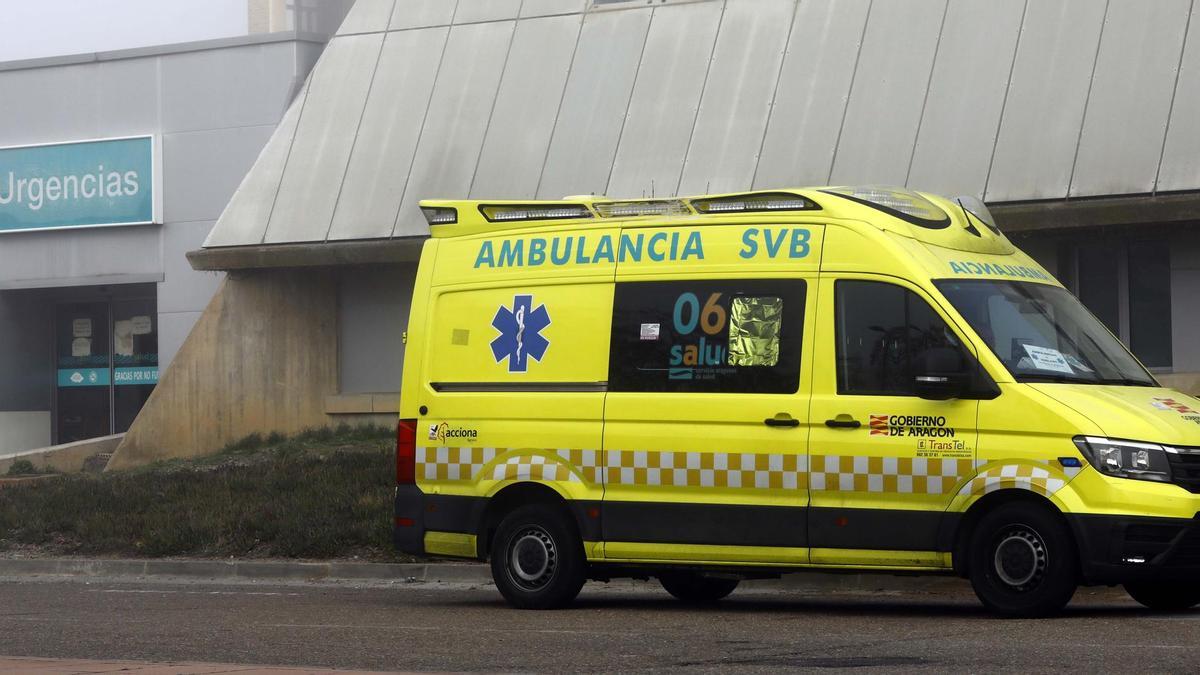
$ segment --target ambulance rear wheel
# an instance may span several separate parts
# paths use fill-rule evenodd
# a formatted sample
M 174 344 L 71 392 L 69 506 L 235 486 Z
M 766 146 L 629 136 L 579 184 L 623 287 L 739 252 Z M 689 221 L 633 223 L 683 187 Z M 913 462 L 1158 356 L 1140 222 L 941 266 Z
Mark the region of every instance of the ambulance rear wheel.
M 973 533 L 969 551 L 970 578 L 977 596 L 987 608 L 1001 615 L 1013 617 L 1037 617 L 1055 614 L 1063 609 L 1074 594 L 1078 584 L 1077 554 L 1072 536 L 1065 522 L 1046 508 L 1026 502 L 1012 502 L 1000 506 L 982 516 Z
M 713 604 L 731 594 L 739 584 L 739 580 L 705 577 L 693 572 L 665 572 L 659 575 L 659 580 L 665 590 L 674 597 L 688 604 Z
M 1150 581 L 1146 582 L 1132 582 L 1124 585 L 1127 592 L 1135 601 L 1150 609 L 1160 611 L 1183 611 L 1200 604 L 1200 583 L 1172 582 L 1163 582 Z
M 513 510 L 500 523 L 491 544 L 491 568 L 494 581 L 499 591 L 512 606 L 524 609 L 549 609 L 567 606 L 575 599 L 585 582 L 586 562 L 581 541 L 574 524 L 565 511 L 546 504 L 530 504 Z

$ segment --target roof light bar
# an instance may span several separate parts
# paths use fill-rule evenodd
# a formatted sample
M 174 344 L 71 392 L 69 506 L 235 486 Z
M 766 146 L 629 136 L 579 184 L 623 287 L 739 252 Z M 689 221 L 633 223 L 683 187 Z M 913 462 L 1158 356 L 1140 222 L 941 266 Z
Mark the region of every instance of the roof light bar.
M 450 207 L 420 207 L 425 218 L 429 226 L 457 223 L 457 209 Z
M 594 214 L 583 204 L 558 204 L 548 205 L 528 204 L 524 205 L 515 204 L 513 205 L 480 205 L 479 210 L 489 222 L 501 222 L 543 220 L 574 219 L 592 218 Z
M 692 213 L 681 200 L 658 200 L 654 201 L 604 202 L 593 203 L 593 207 L 601 217 L 611 218 L 645 216 L 690 215 Z
M 819 210 L 820 206 L 805 197 L 789 193 L 751 193 L 751 194 L 727 196 L 692 200 L 690 204 L 699 213 L 704 214 L 812 210 Z
M 912 191 L 903 188 L 872 186 L 857 186 L 829 189 L 824 192 L 841 196 L 884 212 L 916 225 L 931 229 L 940 229 L 950 225 L 950 218 L 944 211 L 924 197 Z

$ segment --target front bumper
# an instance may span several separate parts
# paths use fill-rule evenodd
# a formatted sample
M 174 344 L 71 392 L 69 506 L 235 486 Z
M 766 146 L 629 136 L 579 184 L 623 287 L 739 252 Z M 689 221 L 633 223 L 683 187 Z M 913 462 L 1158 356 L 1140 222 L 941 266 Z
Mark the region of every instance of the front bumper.
M 1077 514 L 1067 515 L 1079 546 L 1081 568 L 1085 582 L 1093 584 L 1112 584 L 1151 579 L 1200 581 L 1200 513 L 1190 519 L 1105 515 Z

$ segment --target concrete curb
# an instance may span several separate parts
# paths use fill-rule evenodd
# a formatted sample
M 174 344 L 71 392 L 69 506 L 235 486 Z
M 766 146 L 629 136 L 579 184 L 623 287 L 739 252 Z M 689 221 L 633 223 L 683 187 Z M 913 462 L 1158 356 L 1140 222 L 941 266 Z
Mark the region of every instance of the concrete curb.
M 420 563 L 398 564 L 337 561 L 319 562 L 221 560 L 162 560 L 33 558 L 29 559 L 0 559 L 0 577 L 167 578 L 206 580 L 276 582 L 321 581 L 350 581 L 384 583 L 442 583 L 492 584 L 489 565 L 476 563 Z M 789 574 L 778 580 L 757 580 L 744 583 L 747 589 L 825 592 L 916 593 L 954 593 L 966 591 L 969 587 L 966 581 L 952 576 L 902 576 L 883 573 L 832 573 L 815 571 Z
M 485 565 L 469 564 L 427 564 L 423 563 L 401 564 L 345 562 L 341 561 L 319 562 L 221 560 L 161 560 L 38 558 L 34 559 L 0 559 L 0 577 L 49 576 L 88 577 L 127 577 L 144 578 L 165 577 L 218 580 L 286 581 L 310 581 L 333 580 L 346 581 L 491 583 L 490 571 Z

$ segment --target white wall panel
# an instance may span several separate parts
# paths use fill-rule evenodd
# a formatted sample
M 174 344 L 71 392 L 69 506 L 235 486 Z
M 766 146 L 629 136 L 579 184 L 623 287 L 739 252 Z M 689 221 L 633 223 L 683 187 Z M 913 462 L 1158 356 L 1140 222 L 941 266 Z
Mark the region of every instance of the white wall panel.
M 519 21 L 516 28 L 511 49 L 470 192 L 472 198 L 520 199 L 534 197 L 554 126 L 581 24 L 580 14 Z
M 555 199 L 571 194 L 603 193 L 606 188 L 652 13 L 649 8 L 630 11 L 589 13 L 585 18 L 537 192 L 538 198 Z
M 458 7 L 454 18 L 455 24 L 474 22 L 516 19 L 521 6 L 521 0 L 458 0 Z
M 95 66 L 75 65 L 56 68 L 42 68 L 3 73 L 3 88 L 0 92 L 0 146 L 19 145 L 75 139 L 96 138 L 102 134 L 94 108 L 89 103 L 98 100 L 101 83 L 96 77 Z M 64 91 L 81 103 L 77 105 L 63 105 Z
M 142 134 L 160 127 L 160 59 L 147 58 L 102 62 L 95 66 L 95 76 L 98 82 L 94 113 L 99 126 L 105 136 L 133 135 Z
M 1171 112 L 1169 126 L 1158 176 L 1157 189 L 1161 191 L 1193 189 L 1200 187 L 1200 3 L 1194 3 Z
M 608 195 L 627 197 L 673 195 L 678 184 L 723 8 L 721 2 L 660 6 L 655 9 L 607 190 Z
M 307 86 L 287 110 L 275 131 L 242 181 L 204 243 L 205 247 L 250 245 L 262 243 L 270 215 L 291 147 L 300 113 L 306 99 Z
M 946 0 L 910 0 L 906 2 L 877 2 L 872 5 L 830 179 L 831 183 L 904 184 L 908 171 L 946 5 Z
M 1153 190 L 1169 114 L 1191 0 L 1158 0 L 1148 3 L 1141 0 L 1110 0 L 1089 100 L 1085 115 L 1070 193 L 1074 196 L 1149 192 Z
M 390 32 L 386 37 L 333 217 L 328 239 L 381 238 L 391 235 L 429 102 L 449 27 Z
M 312 76 L 312 82 L 266 232 L 265 243 L 325 240 L 328 233 L 337 199 L 380 52 L 384 34 L 375 33 L 334 38 L 328 45 Z
M 677 194 L 724 192 L 746 190 L 751 187 L 762 141 L 795 7 L 795 0 L 735 0 L 728 3 L 722 19 L 714 53 Z
M 159 58 L 159 79 L 161 83 L 161 127 L 163 132 L 190 131 L 218 128 L 276 124 L 292 99 L 299 82 L 311 69 L 311 63 L 304 62 L 307 51 L 312 49 L 312 43 L 270 43 L 225 49 L 196 51 L 170 54 Z
M 1106 4 L 1092 0 L 1059 0 L 1055 2 L 1030 1 L 1027 8 L 985 196 L 988 201 L 1063 198 L 1067 193 Z
M 396 0 L 388 30 L 400 30 L 450 24 L 458 4 L 461 0 Z
M 430 198 L 462 198 L 469 190 L 514 28 L 514 22 L 495 22 L 456 26 L 452 28 L 411 173 L 393 232 L 395 236 L 425 234 L 427 229 L 418 208 L 418 200 Z
M 579 13 L 584 11 L 590 3 L 590 0 L 524 0 L 520 9 L 520 17 L 524 18 L 554 14 L 573 13 Z
M 374 32 L 387 30 L 396 0 L 354 0 L 354 4 L 338 29 L 337 34 L 341 35 L 353 33 Z
M 754 188 L 814 185 L 826 185 L 833 164 L 834 154 L 871 0 L 802 0 L 797 8 L 772 110 L 754 180 Z
M 953 196 L 968 194 L 982 198 L 1025 5 L 1025 0 L 954 0 L 949 5 L 907 183 L 911 187 Z

